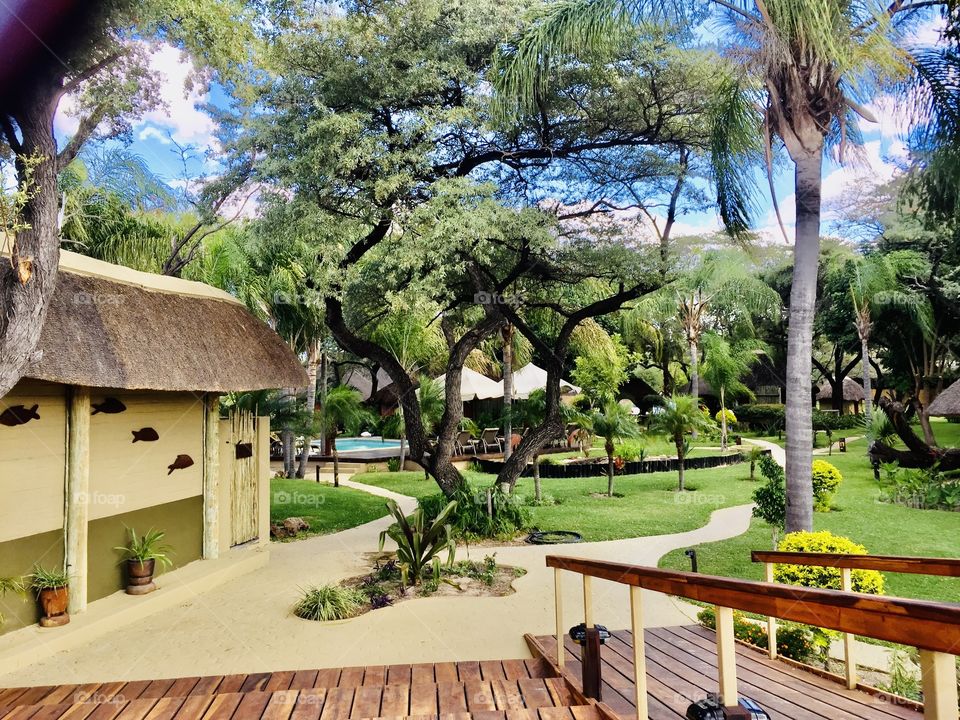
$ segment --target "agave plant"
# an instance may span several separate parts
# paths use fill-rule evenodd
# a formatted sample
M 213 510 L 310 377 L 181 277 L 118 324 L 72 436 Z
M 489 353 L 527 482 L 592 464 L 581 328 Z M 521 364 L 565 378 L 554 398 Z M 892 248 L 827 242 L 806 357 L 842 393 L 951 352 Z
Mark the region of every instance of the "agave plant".
M 407 518 L 394 500 L 387 500 L 386 506 L 397 522 L 380 534 L 379 547 L 382 552 L 387 537 L 393 539 L 398 545 L 397 553 L 401 575 L 402 585 L 417 584 L 422 578 L 426 568 L 432 565 L 434 578 L 439 580 L 441 568 L 440 555 L 443 551 L 447 550 L 447 566 L 452 565 L 455 558 L 455 544 L 452 538 L 451 527 L 446 521 L 457 506 L 457 501 L 450 501 L 429 525 L 423 508 L 419 507 Z

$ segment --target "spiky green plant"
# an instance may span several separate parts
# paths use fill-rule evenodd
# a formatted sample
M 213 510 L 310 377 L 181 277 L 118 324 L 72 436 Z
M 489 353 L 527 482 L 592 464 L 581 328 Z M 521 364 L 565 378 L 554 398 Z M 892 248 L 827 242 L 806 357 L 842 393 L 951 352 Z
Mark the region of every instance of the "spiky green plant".
M 26 590 L 26 582 L 24 578 L 12 577 L 0 577 L 0 596 L 11 593 L 23 594 Z M 2 612 L 0 612 L 0 626 L 4 625 L 6 620 Z
M 303 596 L 294 608 L 294 614 L 305 619 L 317 621 L 330 621 L 348 618 L 356 615 L 366 602 L 366 598 L 362 592 L 354 588 L 349 588 L 336 585 L 311 586 L 303 591 Z
M 133 560 L 142 563 L 153 559 L 160 567 L 168 568 L 174 564 L 169 556 L 172 552 L 172 548 L 164 542 L 165 532 L 151 528 L 142 536 L 138 535 L 134 529 L 126 528 L 131 540 L 127 546 L 118 546 L 113 549 L 119 551 L 126 560 Z
M 65 570 L 61 569 L 50 570 L 36 564 L 32 573 L 28 576 L 30 587 L 35 590 L 54 589 L 66 587 L 69 585 L 69 577 Z
M 389 511 L 396 521 L 392 526 L 380 534 L 379 547 L 382 552 L 387 536 L 397 543 L 397 553 L 403 584 L 416 584 L 423 578 L 424 570 L 432 565 L 433 577 L 439 581 L 441 569 L 440 554 L 447 550 L 447 565 L 453 564 L 455 557 L 455 544 L 452 537 L 451 526 L 446 522 L 457 506 L 457 501 L 450 501 L 429 525 L 426 514 L 419 506 L 408 518 L 393 499 L 389 499 L 386 504 Z

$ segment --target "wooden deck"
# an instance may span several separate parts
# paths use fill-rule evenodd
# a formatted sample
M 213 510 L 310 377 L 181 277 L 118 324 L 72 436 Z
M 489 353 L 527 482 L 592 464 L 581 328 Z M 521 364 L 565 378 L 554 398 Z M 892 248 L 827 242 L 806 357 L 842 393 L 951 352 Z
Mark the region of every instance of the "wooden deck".
M 738 692 L 760 704 L 772 717 L 783 720 L 922 720 L 922 714 L 913 708 L 895 704 L 884 698 L 858 691 L 850 691 L 842 684 L 782 661 L 771 661 L 764 652 L 737 644 Z M 716 643 L 714 632 L 696 625 L 645 630 L 649 709 L 649 719 L 654 720 L 681 720 L 689 703 L 717 690 Z M 628 631 L 617 631 L 602 649 L 602 702 L 623 718 L 636 718 L 634 699 L 632 634 Z M 567 635 L 564 641 L 567 677 L 576 688 L 580 688 L 580 649 Z M 556 636 L 527 637 L 532 649 L 554 663 L 556 658 Z
M 306 720 L 335 720 L 351 718 L 441 718 L 453 720 L 604 720 L 602 709 L 582 697 L 542 659 L 360 667 L 81 685 L 51 686 L 0 690 L 0 720 Z

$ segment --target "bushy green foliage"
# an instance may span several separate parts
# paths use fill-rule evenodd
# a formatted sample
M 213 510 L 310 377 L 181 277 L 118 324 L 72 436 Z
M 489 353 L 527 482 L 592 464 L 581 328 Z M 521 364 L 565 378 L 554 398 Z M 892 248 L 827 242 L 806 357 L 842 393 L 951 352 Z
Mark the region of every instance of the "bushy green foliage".
M 417 584 L 423 576 L 425 568 L 432 566 L 434 578 L 439 578 L 441 569 L 439 556 L 445 549 L 447 553 L 447 565 L 453 564 L 455 554 L 455 544 L 452 538 L 451 526 L 446 522 L 457 506 L 457 501 L 449 501 L 434 518 L 428 518 L 422 507 L 418 507 L 408 519 L 394 500 L 388 499 L 386 505 L 396 522 L 380 534 L 379 548 L 382 552 L 387 536 L 398 544 L 397 554 L 403 584 Z
M 806 662 L 814 653 L 814 645 L 811 631 L 805 625 L 791 624 L 780 624 L 777 629 L 777 649 L 779 655 L 800 662 Z M 769 642 L 766 627 L 750 620 L 741 612 L 734 610 L 734 634 L 737 639 L 764 649 L 768 648 Z M 700 624 L 711 629 L 716 629 L 716 620 L 715 611 L 711 608 L 706 608 L 699 613 L 697 617 Z
M 302 618 L 317 621 L 329 621 L 350 618 L 357 614 L 366 603 L 367 599 L 364 593 L 357 589 L 334 585 L 312 586 L 303 591 L 303 596 L 294 608 L 294 614 Z
M 388 471 L 393 472 L 398 472 L 400 469 L 400 457 L 392 457 L 387 460 L 387 467 Z
M 915 469 L 901 468 L 895 463 L 884 466 L 885 473 L 882 482 L 881 500 L 892 502 L 919 509 L 931 509 L 960 510 L 960 483 L 955 474 L 942 473 L 937 466 L 925 469 Z
M 755 431 L 765 434 L 775 434 L 783 431 L 785 427 L 785 411 L 783 405 L 775 404 L 748 404 L 736 407 L 735 412 L 738 422 Z
M 614 457 L 620 459 L 625 462 L 642 461 L 646 455 L 646 446 L 643 441 L 635 440 L 625 440 L 615 445 Z
M 727 424 L 729 425 L 736 424 L 738 421 L 737 417 L 733 410 L 729 409 L 723 410 L 718 410 L 714 417 L 717 423 L 721 423 L 725 414 Z
M 840 472 L 835 466 L 824 460 L 818 459 L 813 461 L 812 468 L 812 477 L 814 500 L 814 510 L 827 513 L 830 509 L 833 496 L 839 487 L 843 479 Z
M 751 515 L 764 521 L 771 526 L 773 537 L 773 544 L 776 545 L 778 534 L 784 529 L 786 521 L 786 501 L 785 474 L 783 468 L 774 460 L 770 454 L 762 454 L 757 461 L 761 472 L 767 482 L 752 493 L 752 498 L 755 504 Z
M 778 550 L 791 552 L 832 553 L 859 555 L 867 555 L 867 549 L 847 538 L 834 535 L 827 531 L 811 532 L 797 532 L 786 535 L 778 546 Z M 841 590 L 841 570 L 836 568 L 781 564 L 777 564 L 774 570 L 774 581 L 782 583 L 806 587 Z M 880 572 L 871 570 L 852 570 L 852 587 L 854 592 L 873 594 L 883 594 L 884 578 Z
M 455 509 L 448 519 L 455 535 L 468 538 L 473 537 L 489 538 L 503 536 L 512 536 L 529 525 L 531 515 L 520 496 L 504 493 L 498 485 L 490 490 L 493 509 L 492 518 L 487 511 L 486 491 L 473 491 L 469 485 L 465 485 L 456 491 L 453 497 L 457 504 Z M 449 500 L 443 493 L 420 499 L 420 506 L 428 518 L 436 517 Z

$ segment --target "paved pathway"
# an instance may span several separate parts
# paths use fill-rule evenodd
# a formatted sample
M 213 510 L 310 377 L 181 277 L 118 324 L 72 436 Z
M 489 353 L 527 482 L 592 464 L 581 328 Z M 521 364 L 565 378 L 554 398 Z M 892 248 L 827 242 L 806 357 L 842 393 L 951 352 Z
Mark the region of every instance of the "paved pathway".
M 399 604 L 341 623 L 322 624 L 299 619 L 290 612 L 302 586 L 331 582 L 367 571 L 370 553 L 377 551 L 379 533 L 391 523 L 387 517 L 342 532 L 291 543 L 273 543 L 269 565 L 209 591 L 180 606 L 154 614 L 142 626 L 119 629 L 80 649 L 65 651 L 0 678 L 0 687 L 44 683 L 74 683 L 357 665 L 528 657 L 522 633 L 544 634 L 553 633 L 553 571 L 545 567 L 544 556 L 549 553 L 655 565 L 662 555 L 674 549 L 735 536 L 747 531 L 750 521 L 750 505 L 715 510 L 706 526 L 686 533 L 564 546 L 514 546 L 499 548 L 460 548 L 457 555 L 478 558 L 495 552 L 499 563 L 524 567 L 529 573 L 515 581 L 516 594 L 502 598 L 428 598 Z M 597 580 L 593 583 L 596 621 L 614 628 L 630 626 L 627 587 Z M 689 623 L 696 610 L 674 598 L 647 592 L 646 621 L 651 627 Z M 577 576 L 569 575 L 563 589 L 568 624 L 582 621 L 581 588 Z M 343 478 L 342 485 L 396 498 L 406 510 L 414 508 L 415 500 Z

